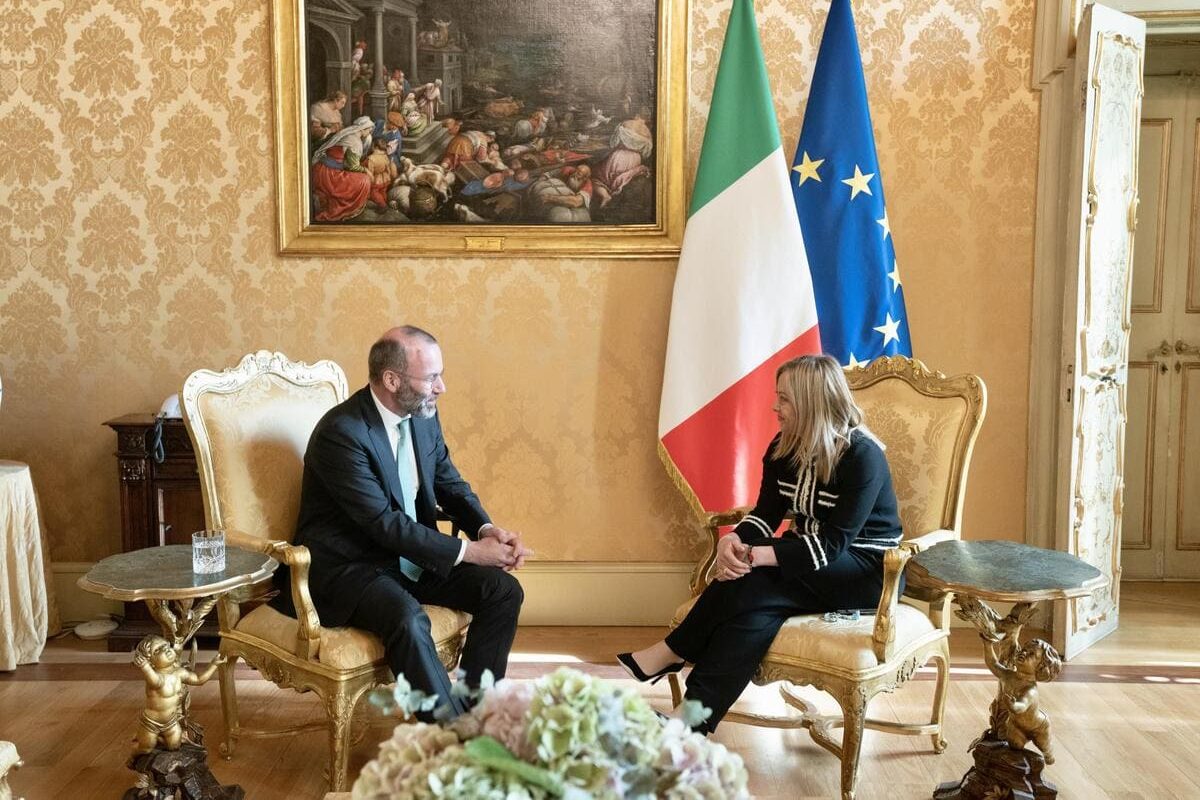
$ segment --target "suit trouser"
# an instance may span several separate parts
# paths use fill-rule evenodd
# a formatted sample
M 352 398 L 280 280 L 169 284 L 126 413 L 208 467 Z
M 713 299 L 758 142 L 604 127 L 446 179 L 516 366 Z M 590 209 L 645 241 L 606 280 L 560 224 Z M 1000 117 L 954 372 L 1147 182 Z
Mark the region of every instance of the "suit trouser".
M 694 665 L 687 679 L 686 699 L 698 701 L 713 712 L 700 729 L 711 733 L 748 684 L 785 621 L 791 616 L 850 608 L 875 608 L 882 592 L 882 558 L 849 549 L 822 570 L 786 579 L 778 567 L 757 567 L 740 579 L 712 583 L 706 588 L 681 624 L 665 638 L 672 652 Z
M 489 669 L 496 679 L 504 677 L 523 598 L 523 591 L 516 578 L 498 568 L 460 563 L 444 578 L 427 569 L 415 583 L 401 573 L 398 566 L 381 571 L 378 578 L 367 587 L 349 620 L 349 624 L 375 633 L 382 640 L 389 665 L 395 675 L 403 675 L 412 687 L 428 694 L 437 694 L 454 716 L 466 710 L 463 700 L 452 695 L 449 677 L 437 654 L 429 618 L 420 605 L 431 604 L 468 612 L 472 617 L 460 663 L 469 686 L 477 687 L 484 671 Z

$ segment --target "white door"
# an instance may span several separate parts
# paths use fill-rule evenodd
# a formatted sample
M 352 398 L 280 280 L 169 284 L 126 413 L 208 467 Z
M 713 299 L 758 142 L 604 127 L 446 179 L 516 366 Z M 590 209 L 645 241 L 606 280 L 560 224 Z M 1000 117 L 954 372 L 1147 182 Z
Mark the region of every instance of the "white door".
M 1195 77 L 1147 77 L 1142 114 L 1139 180 L 1142 200 L 1136 237 L 1133 283 L 1133 327 L 1129 357 L 1129 414 L 1126 456 L 1126 489 L 1122 540 L 1123 578 L 1128 579 L 1200 579 L 1200 406 L 1200 254 L 1196 238 L 1200 233 L 1200 178 L 1196 157 L 1200 147 L 1200 85 Z
M 1056 546 L 1097 566 L 1110 580 L 1109 586 L 1087 597 L 1055 604 L 1054 645 L 1069 659 L 1116 628 L 1118 620 L 1126 408 L 1130 319 L 1130 285 L 1138 191 L 1138 145 L 1140 129 L 1145 23 L 1100 5 L 1086 7 L 1078 31 L 1071 97 L 1082 113 L 1076 120 L 1069 186 L 1064 300 L 1063 375 L 1059 425 L 1059 502 L 1056 517 Z

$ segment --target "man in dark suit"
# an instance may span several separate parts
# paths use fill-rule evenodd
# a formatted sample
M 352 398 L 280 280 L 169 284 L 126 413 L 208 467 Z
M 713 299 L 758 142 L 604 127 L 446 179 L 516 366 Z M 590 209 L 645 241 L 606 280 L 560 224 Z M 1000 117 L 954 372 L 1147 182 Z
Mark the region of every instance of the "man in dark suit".
M 445 391 L 442 354 L 434 337 L 419 328 L 405 325 L 388 331 L 370 348 L 368 385 L 328 412 L 315 427 L 305 455 L 301 505 L 295 541 L 311 551 L 310 590 L 323 626 L 349 625 L 374 632 L 382 640 L 391 669 L 421 691 L 438 695 L 454 714 L 465 710 L 461 699 L 453 696 L 448 676 L 438 657 L 422 602 L 467 611 L 473 615 L 461 660 L 468 684 L 476 687 L 483 672 L 489 669 L 497 679 L 504 676 L 523 597 L 521 586 L 509 572 L 521 566 L 527 553 L 518 534 L 493 525 L 474 492 L 452 463 L 436 413 L 437 398 Z M 435 529 L 438 505 L 468 534 L 469 540 L 454 539 Z

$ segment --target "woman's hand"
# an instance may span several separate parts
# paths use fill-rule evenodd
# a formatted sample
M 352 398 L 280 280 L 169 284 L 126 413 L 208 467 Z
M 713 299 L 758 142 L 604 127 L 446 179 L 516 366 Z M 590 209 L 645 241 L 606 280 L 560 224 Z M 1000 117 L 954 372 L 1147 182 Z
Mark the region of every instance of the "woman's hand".
M 746 559 L 749 549 L 736 534 L 729 534 L 721 539 L 718 543 L 714 572 L 714 578 L 719 581 L 733 580 L 748 574 L 751 568 Z
M 770 546 L 758 546 L 751 548 L 752 554 L 750 561 L 753 567 L 774 567 L 778 566 L 777 555 L 774 548 Z

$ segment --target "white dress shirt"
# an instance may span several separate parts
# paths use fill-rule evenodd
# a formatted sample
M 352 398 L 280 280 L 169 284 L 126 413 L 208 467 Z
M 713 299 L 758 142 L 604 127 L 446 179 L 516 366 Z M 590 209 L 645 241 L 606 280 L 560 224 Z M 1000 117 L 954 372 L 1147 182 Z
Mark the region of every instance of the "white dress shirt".
M 420 473 L 417 468 L 416 457 L 412 444 L 413 439 L 411 421 L 409 442 L 403 453 L 398 453 L 399 433 L 398 425 L 405 420 L 410 419 L 410 415 L 400 416 L 391 411 L 382 404 L 372 388 L 371 395 L 376 407 L 380 414 L 387 434 L 392 453 L 398 465 L 400 458 L 407 458 L 413 473 L 417 478 L 419 489 Z M 467 540 L 460 540 L 460 552 L 455 562 L 456 566 L 463 562 L 468 544 Z M 413 503 L 415 508 L 417 498 L 413 497 Z

